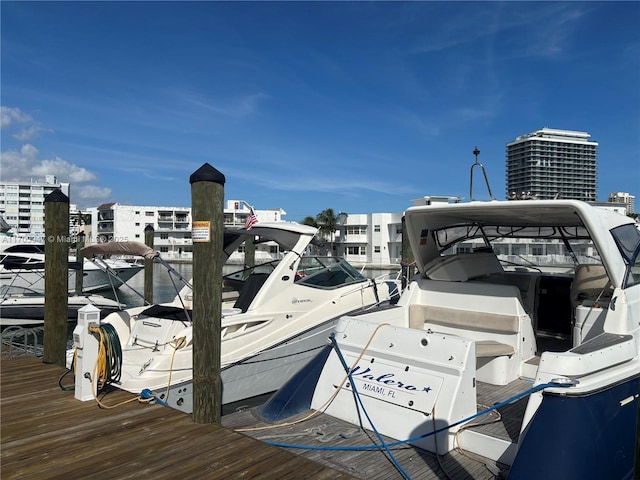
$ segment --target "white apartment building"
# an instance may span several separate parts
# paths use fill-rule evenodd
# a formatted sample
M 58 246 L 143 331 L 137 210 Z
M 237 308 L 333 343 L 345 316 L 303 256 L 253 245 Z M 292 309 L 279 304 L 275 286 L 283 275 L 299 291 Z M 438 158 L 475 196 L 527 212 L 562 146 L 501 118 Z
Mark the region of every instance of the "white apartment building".
M 191 233 L 192 223 L 191 208 L 183 207 L 135 206 L 116 203 L 108 203 L 87 210 L 92 217 L 90 238 L 86 239 L 86 244 L 109 241 L 134 241 L 145 242 L 145 229 L 151 226 L 154 230 L 154 249 L 160 252 L 162 258 L 166 260 L 180 260 L 189 261 L 192 257 L 192 244 Z M 225 203 L 224 214 L 224 224 L 228 225 L 242 227 L 249 214 L 251 206 L 242 200 L 229 200 Z M 270 209 L 266 210 L 254 210 L 259 222 L 280 221 L 286 213 L 281 209 Z M 259 248 L 271 251 L 274 247 L 267 245 Z M 260 256 L 260 252 L 256 252 L 256 259 Z
M 386 266 L 394 264 L 399 264 L 402 253 L 402 222 L 403 212 L 394 213 L 349 214 L 343 224 L 338 227 L 334 242 L 334 250 L 337 256 L 341 256 L 354 265 L 373 265 Z
M 335 236 L 334 249 L 336 255 L 344 257 L 347 261 L 355 265 L 381 266 L 379 267 L 399 266 L 402 258 L 402 219 L 405 212 L 389 213 L 348 214 L 341 221 Z M 413 205 L 430 205 L 436 203 L 457 203 L 461 202 L 461 197 L 437 196 L 425 196 L 413 200 Z
M 0 209 L 6 221 L 18 234 L 35 239 L 43 239 L 45 225 L 44 220 L 44 198 L 58 188 L 69 198 L 70 187 L 69 183 L 58 183 L 55 175 L 47 175 L 43 181 L 19 182 L 0 182 Z
M 626 209 L 626 214 L 635 214 L 635 196 L 625 192 L 615 192 L 609 194 L 608 198 L 608 202 L 618 204 L 623 204 Z

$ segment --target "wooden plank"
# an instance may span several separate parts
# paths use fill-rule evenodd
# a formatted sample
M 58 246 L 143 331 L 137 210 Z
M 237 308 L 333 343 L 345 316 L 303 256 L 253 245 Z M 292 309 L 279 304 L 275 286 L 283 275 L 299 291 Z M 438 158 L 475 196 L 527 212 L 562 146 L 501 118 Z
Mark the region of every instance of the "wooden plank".
M 161 406 L 130 402 L 113 409 L 101 409 L 94 401 L 82 402 L 75 400 L 73 391 L 62 391 L 58 385 L 58 380 L 65 370 L 58 366 L 44 364 L 38 359 L 26 357 L 12 359 L 2 356 L 0 363 L 1 418 L 0 463 L 3 479 L 32 478 L 44 479 L 55 478 L 137 478 L 148 475 L 157 480 L 179 478 L 260 478 L 264 479 L 305 478 L 318 480 L 352 478 L 344 473 L 267 444 L 217 424 L 196 425 L 189 415 Z M 108 393 L 102 402 L 113 405 L 136 396 L 117 390 Z
M 354 425 L 324 414 L 315 416 L 297 424 L 278 427 L 268 424 L 257 415 L 254 409 L 227 415 L 222 418 L 223 424 L 241 431 L 247 426 L 253 429 L 243 431 L 248 435 L 263 440 L 310 447 L 290 449 L 297 455 L 305 457 L 354 477 L 369 480 L 386 480 L 390 478 L 402 478 L 402 476 L 384 449 L 368 450 L 323 450 L 324 446 L 343 448 L 360 447 L 368 445 L 379 445 L 380 441 L 374 432 L 363 430 L 360 435 L 347 438 L 338 435 L 329 442 L 323 443 L 318 440 L 322 437 L 315 432 L 322 430 L 328 435 L 338 432 L 348 432 Z M 408 444 L 402 444 L 390 448 L 399 466 L 412 478 L 419 478 L 423 480 L 439 480 L 443 478 L 459 479 L 492 479 L 496 476 L 487 469 L 483 463 L 454 450 L 438 458 L 433 454 Z M 305 417 L 309 412 L 294 417 L 291 421 Z M 387 437 L 383 437 L 386 443 L 398 443 Z M 260 431 L 261 427 L 269 427 Z

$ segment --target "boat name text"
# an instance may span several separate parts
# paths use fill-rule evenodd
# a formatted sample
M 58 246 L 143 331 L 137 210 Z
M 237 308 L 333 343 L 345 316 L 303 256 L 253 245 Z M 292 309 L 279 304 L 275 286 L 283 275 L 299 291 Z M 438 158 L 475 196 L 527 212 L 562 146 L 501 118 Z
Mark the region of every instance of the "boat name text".
M 366 380 L 384 385 L 388 387 L 392 387 L 409 392 L 416 392 L 423 391 L 428 393 L 431 389 L 430 387 L 417 387 L 410 384 L 406 384 L 399 380 L 395 380 L 395 373 L 386 373 L 379 375 L 371 373 L 371 369 L 367 367 L 367 368 L 361 371 L 360 366 L 356 366 L 351 373 L 352 377 L 358 377 L 359 379 Z M 368 386 L 365 384 L 364 389 L 380 393 L 384 393 L 384 390 L 380 387 Z
M 291 303 L 293 304 L 306 303 L 310 303 L 313 301 L 310 299 L 301 299 L 293 298 Z

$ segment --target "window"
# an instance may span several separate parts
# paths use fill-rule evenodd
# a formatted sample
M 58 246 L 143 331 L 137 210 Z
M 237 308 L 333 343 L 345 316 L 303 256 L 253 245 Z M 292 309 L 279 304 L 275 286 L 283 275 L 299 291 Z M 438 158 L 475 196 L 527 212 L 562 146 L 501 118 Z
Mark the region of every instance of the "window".
M 540 256 L 544 255 L 544 246 L 540 244 L 533 244 L 531 247 L 531 254 L 533 255 Z
M 145 216 L 154 216 L 154 212 L 152 211 L 145 211 Z
M 168 233 L 161 233 L 160 235 L 160 239 L 165 240 L 167 240 L 169 237 Z
M 374 246 L 374 253 L 380 253 L 381 249 L 380 246 Z
M 136 227 L 139 227 L 140 225 L 139 221 L 138 223 L 137 221 L 135 224 Z
M 381 225 L 374 225 L 374 232 L 379 232 L 381 231 L 380 226 Z
M 366 234 L 366 226 L 347 226 L 345 230 L 346 235 L 355 235 Z

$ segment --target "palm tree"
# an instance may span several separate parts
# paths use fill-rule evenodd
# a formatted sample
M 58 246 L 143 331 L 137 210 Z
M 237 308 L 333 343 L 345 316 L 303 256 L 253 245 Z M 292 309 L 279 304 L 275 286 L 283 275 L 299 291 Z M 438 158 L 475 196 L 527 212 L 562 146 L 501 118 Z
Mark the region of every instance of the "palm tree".
M 334 237 L 337 226 L 337 217 L 335 214 L 333 209 L 329 208 L 324 210 L 317 215 L 315 220 L 319 228 L 320 232 L 324 237 L 328 236 L 330 240 L 330 251 L 333 255 L 333 249 Z
M 302 219 L 302 224 L 318 228 L 318 224 L 315 218 L 310 216 L 306 216 L 303 221 Z

